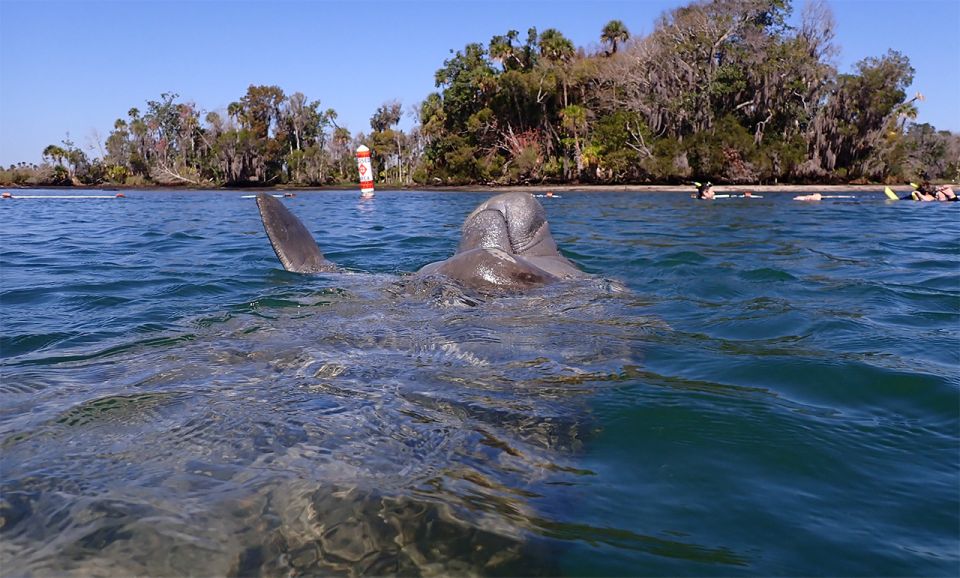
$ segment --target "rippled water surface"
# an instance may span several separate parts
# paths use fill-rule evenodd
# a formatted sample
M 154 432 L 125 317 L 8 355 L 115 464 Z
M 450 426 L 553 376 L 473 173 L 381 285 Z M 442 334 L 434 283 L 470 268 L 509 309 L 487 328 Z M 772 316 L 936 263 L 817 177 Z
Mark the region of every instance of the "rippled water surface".
M 0 409 L 0 566 L 4 575 L 644 575 L 745 576 L 750 575 L 957 576 L 960 568 L 960 204 L 884 203 L 878 194 L 802 205 L 784 195 L 696 202 L 681 194 L 569 193 L 543 202 L 563 252 L 596 279 L 518 294 L 480 295 L 405 274 L 454 252 L 463 218 L 488 194 L 386 191 L 361 204 L 355 192 L 304 192 L 283 202 L 308 225 L 328 257 L 351 271 L 343 275 L 301 276 L 281 270 L 262 228 L 255 203 L 238 192 L 128 191 L 126 200 L 0 200 L 0 303 L 2 307 Z

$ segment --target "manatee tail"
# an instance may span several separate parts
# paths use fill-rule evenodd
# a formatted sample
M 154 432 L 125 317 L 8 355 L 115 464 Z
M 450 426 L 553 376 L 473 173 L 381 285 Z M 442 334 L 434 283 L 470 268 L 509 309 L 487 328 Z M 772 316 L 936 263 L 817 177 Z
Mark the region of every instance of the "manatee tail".
M 336 266 L 325 259 L 314 239 L 301 221 L 284 206 L 281 201 L 265 193 L 259 193 L 256 199 L 266 233 L 278 258 L 285 270 L 300 273 L 316 273 L 336 270 Z

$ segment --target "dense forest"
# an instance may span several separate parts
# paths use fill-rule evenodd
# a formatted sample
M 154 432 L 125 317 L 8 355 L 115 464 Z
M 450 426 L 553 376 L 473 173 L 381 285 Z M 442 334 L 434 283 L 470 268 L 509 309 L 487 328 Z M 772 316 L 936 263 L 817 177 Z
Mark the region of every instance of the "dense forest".
M 354 152 L 360 143 L 372 148 L 376 181 L 394 186 L 429 185 L 561 183 L 673 183 L 695 178 L 725 183 L 900 182 L 919 179 L 960 181 L 960 136 L 916 121 L 919 95 L 905 94 L 915 75 L 907 57 L 895 51 L 861 60 L 852 73 L 838 73 L 835 65 L 834 21 L 828 5 L 819 0 L 808 3 L 793 27 L 790 0 L 703 0 L 663 13 L 648 36 L 634 37 L 620 20 L 612 20 L 598 32 L 599 43 L 592 49 L 578 48 L 557 29 L 510 31 L 454 52 L 435 73 L 436 90 L 415 107 L 416 124 L 408 131 L 400 130 L 402 103 L 389 100 L 372 113 L 369 133 L 352 134 L 337 124 L 337 113 L 299 92 L 288 94 L 278 86 L 252 86 L 224 111 L 207 111 L 171 92 L 125 113 L 102 144 L 102 157 L 92 158 L 68 139 L 45 148 L 41 165 L 18 164 L 0 172 L 0 184 L 78 184 L 229 186 L 316 186 L 357 182 Z

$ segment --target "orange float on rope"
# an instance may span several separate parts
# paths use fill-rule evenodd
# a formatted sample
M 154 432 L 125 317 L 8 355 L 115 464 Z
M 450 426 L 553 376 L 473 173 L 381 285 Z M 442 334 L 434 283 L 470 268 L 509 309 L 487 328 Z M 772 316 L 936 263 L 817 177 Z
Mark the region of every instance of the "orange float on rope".
M 357 159 L 361 191 L 361 198 L 371 198 L 375 195 L 373 180 L 371 158 L 371 153 L 368 147 L 362 145 L 358 147 L 356 155 Z

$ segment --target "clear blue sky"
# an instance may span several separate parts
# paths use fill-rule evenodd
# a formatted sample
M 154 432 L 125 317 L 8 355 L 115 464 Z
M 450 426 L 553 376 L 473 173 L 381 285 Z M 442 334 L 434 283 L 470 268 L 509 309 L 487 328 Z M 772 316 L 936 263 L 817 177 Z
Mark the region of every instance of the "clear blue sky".
M 132 106 L 146 111 L 146 102 L 170 91 L 208 111 L 221 111 L 244 95 L 249 84 L 277 85 L 288 94 L 299 91 L 339 113 L 339 123 L 354 132 L 369 132 L 369 118 L 380 104 L 397 98 L 407 110 L 435 90 L 432 77 L 446 58 L 472 41 L 486 44 L 492 36 L 515 28 L 524 36 L 528 27 L 556 28 L 581 47 L 596 45 L 604 23 L 620 18 L 634 35 L 650 33 L 663 10 L 689 3 L 681 0 L 602 1 L 598 0 L 474 0 L 314 1 L 274 0 L 270 2 L 194 0 L 185 2 L 132 0 L 100 1 L 0 0 L 0 166 L 22 161 L 39 162 L 43 148 L 69 137 L 92 156 L 102 156 L 94 143 L 97 133 L 102 144 L 116 119 L 123 117 Z M 917 72 L 910 93 L 920 90 L 928 100 L 919 104 L 920 121 L 960 133 L 960 0 L 833 0 L 830 4 L 836 17 L 840 72 L 849 72 L 854 62 L 868 56 L 882 56 L 890 47 L 907 55 Z M 804 0 L 794 0 L 794 14 L 800 13 Z

